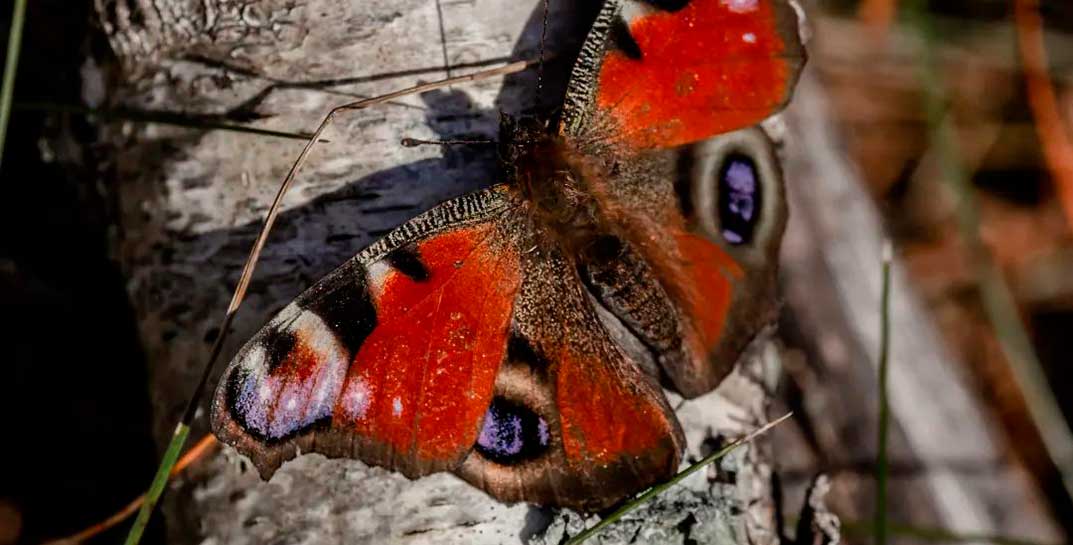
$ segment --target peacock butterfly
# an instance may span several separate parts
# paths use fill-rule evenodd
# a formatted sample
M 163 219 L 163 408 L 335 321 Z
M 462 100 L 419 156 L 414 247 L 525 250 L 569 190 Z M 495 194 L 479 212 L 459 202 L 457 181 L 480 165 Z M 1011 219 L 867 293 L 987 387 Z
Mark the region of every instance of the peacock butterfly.
M 606 0 L 575 63 L 558 118 L 503 118 L 499 141 L 503 178 L 500 184 L 446 202 L 400 226 L 325 277 L 287 306 L 244 346 L 225 371 L 212 402 L 212 426 L 218 437 L 251 458 L 265 479 L 299 451 L 354 458 L 414 477 L 450 470 L 499 499 L 598 511 L 675 474 L 685 442 L 663 386 L 690 398 L 710 391 L 729 373 L 746 345 L 775 315 L 775 264 L 786 215 L 780 176 L 769 141 L 758 128 L 746 129 L 779 110 L 788 100 L 804 59 L 795 12 L 786 0 Z

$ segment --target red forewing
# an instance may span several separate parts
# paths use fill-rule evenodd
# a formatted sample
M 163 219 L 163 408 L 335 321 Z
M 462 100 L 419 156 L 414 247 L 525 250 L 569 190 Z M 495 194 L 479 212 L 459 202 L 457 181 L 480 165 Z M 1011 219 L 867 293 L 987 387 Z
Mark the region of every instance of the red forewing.
M 596 121 L 614 126 L 618 140 L 637 148 L 668 147 L 694 142 L 717 134 L 752 125 L 778 111 L 787 102 L 804 59 L 796 15 L 786 0 L 689 0 L 684 2 L 621 0 L 608 2 L 591 32 L 575 70 L 567 96 L 564 131 L 576 135 Z
M 212 407 L 215 433 L 249 456 L 266 477 L 300 448 L 335 456 L 354 457 L 414 476 L 456 467 L 473 446 L 491 399 L 496 375 L 506 350 L 506 337 L 514 300 L 521 278 L 517 253 L 498 227 L 507 205 L 500 187 L 450 201 L 402 226 L 316 284 L 285 309 L 243 348 L 225 373 Z
M 474 443 L 478 425 L 491 401 L 492 387 L 506 348 L 506 331 L 520 278 L 517 256 L 509 245 L 491 243 L 498 226 L 490 222 L 448 231 L 416 244 L 411 259 L 424 265 L 418 274 L 385 264 L 372 266 L 371 285 L 379 322 L 356 354 L 335 410 L 334 427 L 352 429 L 357 435 L 376 438 L 396 455 L 412 455 L 420 465 L 433 460 L 455 460 Z

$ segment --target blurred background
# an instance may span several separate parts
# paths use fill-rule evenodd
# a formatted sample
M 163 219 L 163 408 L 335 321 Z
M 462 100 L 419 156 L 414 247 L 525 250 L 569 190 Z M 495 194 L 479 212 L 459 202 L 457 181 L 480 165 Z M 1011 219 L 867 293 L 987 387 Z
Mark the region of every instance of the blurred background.
M 1063 0 L 815 1 L 805 3 L 809 24 L 809 69 L 785 118 L 786 173 L 793 219 L 786 239 L 782 279 L 786 305 L 779 327 L 786 373 L 777 390 L 777 407 L 796 410 L 794 424 L 777 431 L 774 448 L 787 504 L 797 506 L 817 471 L 831 476 L 830 506 L 843 520 L 848 543 L 871 543 L 875 504 L 879 263 L 884 232 L 892 240 L 896 258 L 893 302 L 903 320 L 893 324 L 890 395 L 893 419 L 887 511 L 894 539 L 907 543 L 946 542 L 1064 543 L 1073 531 L 1073 206 L 1073 3 Z M 172 55 L 209 66 L 205 52 L 116 39 L 117 12 L 132 25 L 146 25 L 137 2 L 28 1 L 10 119 L 0 161 L 0 295 L 6 379 L 0 382 L 0 402 L 7 434 L 0 452 L 0 545 L 60 538 L 103 520 L 141 492 L 151 476 L 177 401 L 160 402 L 148 385 L 174 380 L 172 372 L 148 371 L 162 342 L 203 351 L 219 332 L 182 323 L 191 308 L 154 312 L 159 294 L 145 271 L 214 246 L 233 246 L 240 256 L 256 224 L 258 208 L 251 204 L 247 226 L 238 235 L 163 227 L 167 236 L 145 237 L 144 230 L 160 226 L 137 215 L 152 210 L 149 183 L 128 173 L 157 167 L 143 150 L 122 156 L 133 130 L 160 123 L 181 135 L 197 135 L 220 123 L 243 124 L 263 119 L 247 108 L 169 111 L 167 97 L 144 99 L 151 79 L 124 78 L 138 54 L 155 60 Z M 362 226 L 366 233 L 334 249 L 303 274 L 327 271 L 383 226 Z M 200 294 L 183 303 L 213 316 L 227 300 L 225 292 Z M 9 46 L 13 1 L 0 6 L 5 49 Z M 242 89 L 242 65 L 234 64 L 224 85 Z M 95 538 L 105 544 L 122 538 L 122 528 Z M 165 539 L 159 521 L 150 529 L 150 542 Z M 158 153 L 174 152 L 179 143 L 154 143 Z M 103 105 L 138 107 L 90 115 Z M 220 0 L 222 11 L 241 9 Z M 455 157 L 452 169 L 472 158 Z M 478 129 L 493 122 L 474 118 Z
M 1073 359 L 1073 158 L 1069 132 L 1073 118 L 1073 96 L 1069 92 L 1073 5 L 1063 2 L 873 2 L 821 2 L 809 11 L 814 34 L 809 50 L 815 77 L 802 91 L 824 98 L 790 108 L 797 123 L 809 126 L 812 115 L 828 118 L 835 131 L 830 155 L 811 145 L 808 179 L 844 177 L 874 202 L 879 223 L 893 242 L 906 283 L 921 304 L 916 318 L 938 334 L 938 347 L 923 336 L 893 334 L 893 365 L 912 365 L 918 380 L 893 381 L 891 388 L 912 390 L 902 402 L 891 392 L 903 452 L 892 454 L 893 518 L 906 520 L 947 522 L 959 517 L 943 513 L 943 485 L 925 482 L 921 475 L 947 472 L 963 482 L 978 480 L 979 506 L 1003 527 L 1031 533 L 1043 524 L 1034 514 L 1046 513 L 1069 536 L 1073 514 L 1070 492 L 1073 448 L 1068 423 L 1073 410 L 1070 369 Z M 853 232 L 825 227 L 825 222 L 860 222 L 854 204 L 816 205 L 815 199 L 840 200 L 859 196 L 850 189 L 826 187 L 793 211 L 829 216 L 804 219 L 813 241 L 799 242 L 792 225 L 787 244 L 820 250 L 826 257 L 815 261 L 789 250 L 784 280 L 789 305 L 781 332 L 789 345 L 803 350 L 797 363 L 788 363 L 787 399 L 806 409 L 817 429 L 801 429 L 801 439 L 812 446 L 820 464 L 848 465 L 833 473 L 839 512 L 867 519 L 873 486 L 874 429 L 867 416 L 874 413 L 873 396 L 846 395 L 859 380 L 836 360 L 862 353 L 854 348 L 823 346 L 833 326 L 843 340 L 854 338 L 854 324 L 835 326 L 838 315 L 855 319 L 870 290 L 852 286 L 854 270 L 838 272 L 854 252 Z M 985 501 L 982 490 L 993 486 L 1021 488 L 1026 495 L 1007 504 Z M 964 442 L 961 457 L 928 456 L 931 441 Z M 952 430 L 979 426 L 992 434 L 994 445 L 980 444 Z M 791 192 L 808 193 L 815 187 L 796 178 L 793 161 L 787 167 Z M 830 302 L 816 292 L 824 277 L 834 277 Z M 812 396 L 827 380 L 848 381 L 834 392 Z M 965 403 L 950 385 L 961 383 L 978 403 Z M 959 376 L 945 382 L 935 364 L 947 366 Z M 931 414 L 910 415 L 912 406 L 931 408 Z M 931 434 L 919 431 L 931 426 L 951 428 Z M 818 305 L 843 309 L 836 313 L 812 308 Z

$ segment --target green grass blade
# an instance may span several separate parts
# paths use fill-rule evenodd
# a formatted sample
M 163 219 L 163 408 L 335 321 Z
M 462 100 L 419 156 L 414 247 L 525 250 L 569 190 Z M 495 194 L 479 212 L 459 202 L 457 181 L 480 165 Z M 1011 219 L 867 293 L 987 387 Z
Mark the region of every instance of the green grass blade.
M 680 482 L 687 477 L 711 463 L 725 456 L 737 448 L 753 440 L 790 417 L 793 413 L 787 413 L 781 417 L 759 428 L 746 436 L 735 441 L 708 456 L 680 472 L 668 481 L 650 488 L 596 524 L 569 540 L 565 545 L 578 545 L 620 519 L 627 514 L 657 495 L 665 491 Z
M 188 435 L 211 372 L 222 350 L 225 333 L 220 333 L 216 338 L 198 383 L 187 403 L 186 408 L 161 461 L 150 487 L 147 491 L 136 520 L 127 536 L 126 545 L 137 545 L 170 477 L 171 472 L 177 462 Z M 241 300 L 241 282 L 221 323 L 220 331 L 225 332 L 229 330 Z M 252 252 L 242 278 L 247 282 L 252 273 L 252 266 L 271 226 L 269 222 L 265 224 Z M 275 217 L 278 212 L 284 187 L 282 188 L 269 211 L 269 218 Z
M 169 480 L 170 473 L 181 453 L 190 430 L 189 426 L 184 423 L 179 423 L 167 448 L 160 464 L 133 525 L 126 538 L 125 545 L 134 545 L 138 543 L 163 492 Z
M 878 376 L 879 414 L 876 469 L 876 489 L 874 522 L 875 544 L 886 545 L 888 536 L 887 511 L 887 496 L 889 465 L 888 460 L 888 445 L 890 414 L 888 395 L 889 354 L 890 344 L 890 306 L 892 247 L 890 241 L 886 241 L 883 247 L 881 307 L 881 321 Z
M 1 161 L 6 139 L 6 134 L 9 123 L 17 69 L 22 38 L 22 34 L 25 18 L 26 0 L 15 0 L 9 34 L 2 86 L 0 86 L 0 159 Z

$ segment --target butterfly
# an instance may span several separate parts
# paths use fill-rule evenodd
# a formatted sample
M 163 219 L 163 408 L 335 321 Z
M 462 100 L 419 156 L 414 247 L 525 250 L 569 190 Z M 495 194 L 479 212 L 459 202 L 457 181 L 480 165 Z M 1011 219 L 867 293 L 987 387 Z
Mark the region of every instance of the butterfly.
M 219 438 L 250 458 L 265 479 L 300 451 L 352 458 L 414 477 L 449 470 L 498 499 L 598 511 L 676 473 L 685 441 L 663 387 L 692 398 L 716 388 L 757 333 L 776 318 L 776 259 L 787 216 L 781 178 L 770 141 L 754 125 L 786 105 L 804 60 L 796 13 L 786 0 L 607 0 L 602 6 L 574 64 L 561 111 L 554 119 L 503 117 L 498 144 L 503 180 L 494 186 L 445 202 L 388 233 L 301 294 L 246 343 L 223 373 L 212 403 L 212 428 Z

